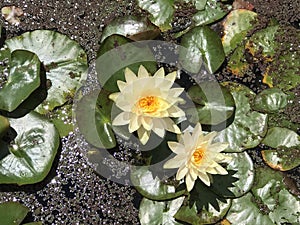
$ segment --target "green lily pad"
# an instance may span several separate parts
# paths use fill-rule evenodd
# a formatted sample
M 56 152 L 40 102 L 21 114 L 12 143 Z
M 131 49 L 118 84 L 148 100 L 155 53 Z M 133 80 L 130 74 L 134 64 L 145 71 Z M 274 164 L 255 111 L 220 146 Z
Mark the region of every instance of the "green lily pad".
M 251 188 L 253 184 L 254 180 L 254 173 L 255 175 L 253 163 L 251 157 L 245 152 L 241 152 L 243 153 L 227 153 L 232 159 L 230 163 L 228 164 L 226 169 L 229 170 L 233 170 L 237 172 L 233 176 L 239 179 L 237 181 L 233 183 L 233 187 L 230 187 L 229 190 L 233 193 L 235 197 L 239 197 L 243 195 L 248 192 Z
M 29 209 L 25 206 L 17 202 L 5 202 L 0 204 L 0 211 L 1 225 L 19 225 L 24 219 L 29 211 Z
M 195 104 L 198 113 L 195 117 L 197 121 L 191 121 L 194 123 L 200 122 L 203 125 L 212 125 L 214 126 L 226 121 L 230 118 L 234 116 L 235 107 L 235 103 L 233 98 L 230 92 L 225 87 L 221 86 L 216 82 L 203 82 L 198 86 L 192 86 L 188 91 L 189 96 Z M 194 120 L 193 116 L 190 120 Z
M 135 45 L 131 40 L 122 36 L 118 35 L 111 35 L 103 41 L 97 54 L 98 56 L 96 62 L 96 69 L 99 81 L 104 90 L 110 92 L 110 93 L 119 92 L 119 89 L 117 85 L 117 81 L 120 80 L 125 81 L 125 76 L 124 71 L 126 67 L 128 67 L 137 74 L 138 69 L 141 64 L 152 74 L 157 70 L 157 66 L 156 62 L 152 53 L 148 47 Z
M 299 135 L 295 132 L 286 128 L 276 127 L 274 127 L 269 129 L 265 137 L 262 141 L 262 143 L 272 148 L 276 148 L 280 146 L 291 147 L 295 146 L 300 145 L 300 142 Z
M 195 21 L 195 25 L 197 26 L 201 26 L 210 24 L 219 20 L 224 17 L 227 13 L 227 10 L 224 10 L 218 2 L 213 0 L 208 0 L 207 3 L 209 4 L 206 4 L 206 1 L 203 1 L 202 5 L 205 2 L 205 7 L 204 9 L 199 11 L 193 16 L 193 20 Z M 202 8 L 202 6 L 199 0 L 198 2 L 200 3 L 199 6 L 201 6 Z
M 224 34 L 222 38 L 222 42 L 224 47 L 225 54 L 227 55 L 234 49 L 239 45 L 246 36 L 247 32 L 253 27 L 253 23 L 258 15 L 256 13 L 245 9 L 237 9 L 230 12 L 223 23 L 224 30 Z
M 195 6 L 197 10 L 204 10 L 207 3 L 207 0 L 184 0 L 185 2 L 189 2 L 193 3 L 194 7 Z
M 175 9 L 174 8 L 174 0 L 138 0 L 138 6 L 150 13 L 150 21 L 161 29 L 163 32 L 168 30 L 172 28 L 171 23 Z
M 220 210 L 218 211 L 215 209 L 210 205 L 208 210 L 204 208 L 201 210 L 197 210 L 197 208 L 195 204 L 190 208 L 189 206 L 182 206 L 177 212 L 174 217 L 178 220 L 181 221 L 186 222 L 193 225 L 206 224 L 213 224 L 219 221 L 225 216 L 231 205 L 231 200 L 227 199 L 225 203 L 223 202 L 218 201 L 219 207 L 220 205 Z
M 298 198 L 290 193 L 284 183 L 282 174 L 269 168 L 257 168 L 255 180 L 255 185 L 252 189 L 252 193 L 249 193 L 242 197 L 233 200 L 231 208 L 228 213 L 227 218 L 233 225 L 238 224 L 242 221 L 246 224 L 282 224 L 284 223 L 299 224 L 300 212 L 300 202 Z
M 110 149 L 116 146 L 116 142 L 114 133 L 112 129 L 111 118 L 111 113 L 112 101 L 108 97 L 106 93 L 96 91 L 82 97 L 77 104 L 76 113 L 76 120 L 80 131 L 84 136 L 87 141 L 94 146 L 100 148 L 106 148 Z
M 256 96 L 253 103 L 253 109 L 260 112 L 268 113 L 272 113 L 284 108 L 287 105 L 288 101 L 288 96 L 284 92 L 277 88 L 271 88 L 265 90 L 261 92 L 257 95 Z
M 140 194 L 141 194 L 145 197 L 152 200 L 167 200 L 175 198 L 180 196 L 184 194 L 186 190 L 177 191 L 175 190 L 175 186 L 165 184 L 157 177 L 154 178 L 152 172 L 147 169 L 149 168 L 145 167 L 140 167 L 132 171 L 131 176 L 131 180 L 133 184 Z
M 31 223 L 27 223 L 23 225 L 43 225 L 42 222 L 33 222 Z
M 70 132 L 74 130 L 74 126 L 72 120 L 72 104 L 67 104 L 65 105 L 60 107 L 53 110 L 54 111 L 49 112 L 47 116 L 48 116 L 49 120 L 54 124 L 58 131 L 61 137 L 67 136 Z
M 267 130 L 267 115 L 251 110 L 250 103 L 255 97 L 255 93 L 245 86 L 241 84 L 239 84 L 232 82 L 228 82 L 221 84 L 229 89 L 235 101 L 236 106 L 235 117 L 233 122 L 230 126 L 218 133 L 215 139 L 218 142 L 225 142 L 229 143 L 229 145 L 225 152 L 241 152 L 247 149 L 256 147 L 260 143 L 262 139 L 265 135 Z
M 0 159 L 0 183 L 10 184 L 11 183 L 20 185 L 36 183 L 41 181 L 46 177 L 50 170 L 60 143 L 59 135 L 54 125 L 45 118 L 37 113 L 32 112 L 21 118 L 17 119 L 10 119 L 10 126 L 16 131 L 17 135 L 13 141 L 6 145 L 1 144 L 0 148 L 2 152 L 8 152 L 5 156 Z
M 88 65 L 87 64 L 87 58 L 86 54 L 79 44 L 66 36 L 57 32 L 48 30 L 38 30 L 25 33 L 20 36 L 8 39 L 5 43 L 11 51 L 18 49 L 28 50 L 35 53 L 43 63 L 46 69 L 49 86 L 47 99 L 35 110 L 40 113 L 45 114 L 53 109 L 66 103 L 71 98 L 73 98 L 76 88 L 80 85 L 82 80 L 86 79 Z
M 28 51 L 18 50 L 11 53 L 9 65 L 10 70 L 7 80 L 0 90 L 0 110 L 2 110 L 10 112 L 16 109 L 25 99 L 29 97 L 32 92 L 40 86 L 40 71 L 41 63 L 38 57 L 33 53 Z
M 103 31 L 101 38 L 101 42 L 102 42 L 108 37 L 114 34 L 116 34 L 124 36 L 130 39 L 135 41 L 146 40 L 150 40 L 155 38 L 160 34 L 160 30 L 154 25 L 146 18 L 142 17 L 130 16 L 124 16 L 126 17 L 118 18 L 116 19 L 107 25 Z
M 182 204 L 184 200 L 184 197 L 180 197 L 170 201 L 153 201 L 146 198 L 143 198 L 140 204 L 139 212 L 139 216 L 141 225 L 147 225 L 151 224 L 160 225 L 181 225 L 182 223 L 175 221 L 175 220 L 174 216 Z
M 201 27 L 196 27 L 191 30 L 183 36 L 180 44 L 186 48 L 185 52 L 181 47 L 179 58 L 183 68 L 192 73 L 196 73 L 199 72 L 201 66 L 203 61 L 204 61 L 209 71 L 212 73 L 216 72 L 223 62 L 225 58 L 225 56 L 222 44 L 218 34 L 208 27 L 205 26 Z
M 10 124 L 7 118 L 0 115 L 0 137 L 1 139 L 3 135 L 6 134 L 6 133 L 10 126 Z

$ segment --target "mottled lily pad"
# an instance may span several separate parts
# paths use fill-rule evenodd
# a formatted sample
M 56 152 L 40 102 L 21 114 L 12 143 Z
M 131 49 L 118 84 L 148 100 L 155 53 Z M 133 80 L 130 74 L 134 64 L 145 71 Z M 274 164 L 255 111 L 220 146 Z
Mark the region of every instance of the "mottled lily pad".
M 253 109 L 260 112 L 268 113 L 272 113 L 284 108 L 287 104 L 288 102 L 288 95 L 286 94 L 281 90 L 277 88 L 272 88 L 264 90 L 257 95 L 256 96 L 253 103 Z
M 40 113 L 44 114 L 52 110 L 56 107 L 63 105 L 71 98 L 73 98 L 76 89 L 86 77 L 88 65 L 87 64 L 87 58 L 86 54 L 79 44 L 66 36 L 57 32 L 48 30 L 37 30 L 35 31 L 25 33 L 20 36 L 9 39 L 5 43 L 11 51 L 18 49 L 28 50 L 35 53 L 46 68 L 46 73 L 49 85 L 48 86 L 48 94 L 47 99 L 35 110 Z
M 170 29 L 171 29 L 171 23 L 175 9 L 174 8 L 174 0 L 138 0 L 138 5 L 143 9 L 149 12 L 151 16 L 150 17 L 151 22 L 157 26 L 162 30 L 160 31 L 166 31 Z
M 197 210 L 197 208 L 195 204 L 190 208 L 189 206 L 182 206 L 177 212 L 174 217 L 178 220 L 181 221 L 186 222 L 193 225 L 206 224 L 213 224 L 219 221 L 225 216 L 231 205 L 231 200 L 227 199 L 225 203 L 220 201 L 218 201 L 219 207 L 220 205 L 220 210 L 218 211 L 210 205 L 209 206 L 208 210 L 204 208 L 201 210 Z
M 36 183 L 41 181 L 46 177 L 50 170 L 60 143 L 59 135 L 54 125 L 45 118 L 37 113 L 32 112 L 21 118 L 9 120 L 12 128 L 16 131 L 17 135 L 13 141 L 6 145 L 2 143 L 0 147 L 3 154 L 0 161 L 0 183 L 11 183 L 20 185 Z
M 221 5 L 217 1 L 211 0 L 206 1 L 197 1 L 195 5 L 197 9 L 201 10 L 199 11 L 193 16 L 193 20 L 195 21 L 196 26 L 201 26 L 210 24 L 219 20 L 224 17 L 227 13 L 227 9 L 226 11 L 224 5 L 222 9 Z M 203 9 L 203 4 L 205 4 Z M 198 9 L 197 7 L 198 5 Z
M 0 204 L 0 211 L 1 225 L 19 225 L 24 219 L 29 211 L 29 209 L 25 206 L 17 202 L 5 202 Z
M 255 97 L 255 93 L 245 86 L 243 85 L 231 82 L 227 82 L 222 84 L 227 87 L 231 92 L 234 98 L 236 106 L 235 117 L 233 122 L 230 126 L 218 133 L 218 134 L 215 140 L 219 142 L 228 142 L 229 146 L 226 150 L 226 152 L 241 152 L 246 149 L 253 148 L 259 144 L 266 133 L 267 129 L 267 115 L 251 110 L 250 103 Z
M 67 104 L 55 109 L 47 114 L 50 121 L 54 124 L 58 131 L 61 137 L 67 136 L 70 132 L 74 130 L 74 127 L 72 119 L 72 104 Z
M 149 168 L 145 167 L 140 167 L 131 172 L 131 180 L 133 184 L 140 194 L 149 199 L 156 200 L 166 200 L 178 197 L 184 194 L 186 190 L 177 191 L 175 190 L 175 186 L 165 184 L 157 177 L 154 178 L 152 172 L 147 169 Z
M 102 42 L 109 36 L 116 34 L 124 36 L 132 40 L 136 41 L 145 40 L 149 40 L 153 39 L 158 36 L 160 32 L 159 28 L 154 25 L 146 18 L 142 17 L 130 16 L 125 16 L 127 17 L 118 18 L 107 25 L 103 31 L 101 38 L 101 42 Z
M 299 224 L 300 220 L 300 202 L 298 198 L 290 193 L 284 183 L 282 174 L 269 168 L 256 168 L 255 185 L 252 189 L 252 193 L 248 193 L 244 196 L 233 200 L 232 205 L 227 216 L 227 220 L 233 225 L 240 225 L 242 220 L 246 224 L 285 224 L 283 223 Z
M 9 74 L 7 80 L 4 84 L 0 90 L 0 110 L 11 112 L 14 110 L 39 87 L 41 82 L 40 77 L 40 71 L 41 63 L 38 57 L 33 53 L 28 51 L 18 50 L 11 53 L 9 65 Z
M 188 91 L 189 96 L 195 104 L 198 114 L 194 116 L 197 121 L 191 121 L 195 123 L 199 122 L 203 125 L 212 125 L 212 126 L 220 124 L 227 121 L 230 118 L 234 116 L 235 107 L 235 103 L 233 98 L 230 92 L 225 87 L 221 86 L 216 82 L 203 82 L 198 86 L 192 86 Z M 194 120 L 193 116 L 190 120 Z
M 299 135 L 295 132 L 286 128 L 276 127 L 272 127 L 274 128 L 269 129 L 267 134 L 265 138 L 262 143 L 268 146 L 277 149 L 263 150 L 262 155 L 265 162 L 271 167 L 282 171 L 286 171 L 294 168 L 300 165 L 300 140 Z
M 192 73 L 197 73 L 200 69 L 203 62 L 206 64 L 208 70 L 212 73 L 216 72 L 223 62 L 225 58 L 223 47 L 220 39 L 217 33 L 208 27 L 204 26 L 196 27 L 191 30 L 183 36 L 181 41 L 181 45 L 187 49 L 181 49 L 180 56 L 180 63 L 182 64 L 183 68 Z
M 249 69 L 250 65 L 245 59 L 244 53 L 245 55 L 245 50 L 244 46 L 238 46 L 234 51 L 231 56 L 227 65 L 227 69 L 233 74 L 237 76 L 242 77 L 244 76 L 246 71 Z
M 223 23 L 224 30 L 224 34 L 222 38 L 222 42 L 224 47 L 224 50 L 226 55 L 229 53 L 239 45 L 245 37 L 248 31 L 253 27 L 253 23 L 258 15 L 256 13 L 248 10 L 242 9 L 237 9 L 230 12 Z
M 167 225 L 181 225 L 182 223 L 175 221 L 175 220 L 174 216 L 182 204 L 184 200 L 184 197 L 180 197 L 170 201 L 153 201 L 146 198 L 143 198 L 140 204 L 139 212 L 139 216 L 141 225 L 148 225 L 153 224 L 158 225 L 162 224 Z

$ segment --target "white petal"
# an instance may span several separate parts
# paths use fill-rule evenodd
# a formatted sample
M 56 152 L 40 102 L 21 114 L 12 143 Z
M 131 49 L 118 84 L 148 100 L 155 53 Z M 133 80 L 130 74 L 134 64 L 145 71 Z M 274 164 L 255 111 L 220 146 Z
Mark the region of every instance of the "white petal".
M 181 144 L 181 143 L 169 141 L 170 142 L 167 142 L 169 147 L 174 153 L 179 154 L 185 154 L 185 149 L 184 145 Z
M 209 177 L 206 173 L 198 172 L 198 176 L 201 180 L 202 182 L 208 186 L 210 186 L 210 181 Z
M 195 181 L 188 173 L 185 180 L 188 192 L 189 192 L 193 189 Z
M 129 126 L 128 128 L 130 133 L 132 133 L 137 130 L 138 130 L 141 124 L 140 125 L 139 118 L 136 114 L 132 113 L 130 120 Z
M 209 133 L 203 137 L 202 142 L 207 142 L 209 146 L 210 144 L 217 134 L 218 133 L 214 131 Z
M 121 113 L 117 115 L 114 119 L 112 123 L 112 125 L 117 126 L 125 125 L 129 123 L 130 121 L 130 113 L 126 112 L 121 112 Z
M 176 78 L 177 74 L 177 72 L 175 71 L 171 73 L 170 73 L 165 77 L 166 79 L 171 81 L 174 82 Z
M 165 127 L 166 130 L 177 134 L 180 134 L 181 132 L 179 128 L 174 122 L 174 121 L 169 118 L 163 118 L 163 120 Z
M 222 166 L 219 165 L 215 167 L 215 171 L 216 170 L 218 174 L 224 175 L 228 174 L 227 170 L 222 167 Z
M 192 168 L 189 170 L 189 172 L 193 180 L 196 180 L 197 178 L 198 173 L 196 169 Z
M 206 172 L 212 174 L 218 174 L 217 169 L 216 171 L 215 167 L 208 167 L 207 169 L 206 167 Z
M 152 118 L 150 117 L 146 117 L 142 116 L 141 119 L 141 123 L 144 128 L 148 131 L 150 131 L 152 129 L 153 125 Z
M 158 78 L 164 78 L 165 72 L 164 73 L 164 69 L 162 66 L 154 75 L 153 77 Z
M 184 177 L 185 177 L 189 170 L 188 169 L 185 165 L 184 165 L 180 167 L 177 172 L 176 176 L 176 180 L 180 180 Z
M 144 146 L 148 141 L 150 136 L 150 132 L 145 130 L 143 127 L 140 127 L 137 131 L 139 139 Z
M 209 151 L 216 152 L 221 152 L 227 148 L 229 144 L 227 143 L 214 143 L 209 146 Z
M 185 116 L 185 115 L 184 111 L 175 105 L 171 106 L 168 110 L 168 114 L 169 112 L 170 117 L 180 117 Z
M 184 88 L 173 88 L 169 90 L 169 96 L 176 97 L 178 97 L 184 90 Z
M 138 78 L 144 78 L 149 77 L 149 74 L 145 67 L 142 65 L 140 65 L 138 72 Z
M 119 80 L 117 80 L 117 84 L 120 91 L 122 92 L 122 91 L 127 85 L 127 83 L 123 81 Z
M 165 163 L 163 167 L 166 168 L 178 168 L 182 166 L 185 162 L 186 160 L 185 156 L 181 155 L 176 155 L 175 157 L 169 160 Z
M 125 70 L 125 79 L 127 83 L 131 83 L 135 80 L 137 79 L 136 74 L 131 70 L 127 67 Z
M 162 122 L 161 123 L 161 119 L 154 118 L 153 121 L 153 127 L 152 129 L 158 136 L 163 137 L 164 137 L 165 133 L 165 129 Z
M 198 139 L 202 134 L 202 128 L 200 123 L 197 123 L 195 127 L 192 135 L 192 139 L 197 140 L 198 140 Z
M 187 149 L 191 149 L 194 145 L 194 141 L 196 140 L 193 140 L 191 134 L 187 131 L 186 131 L 183 136 L 184 144 Z
M 115 102 L 116 102 L 116 100 L 120 94 L 120 92 L 117 92 L 113 93 L 109 95 L 109 99 L 110 99 Z

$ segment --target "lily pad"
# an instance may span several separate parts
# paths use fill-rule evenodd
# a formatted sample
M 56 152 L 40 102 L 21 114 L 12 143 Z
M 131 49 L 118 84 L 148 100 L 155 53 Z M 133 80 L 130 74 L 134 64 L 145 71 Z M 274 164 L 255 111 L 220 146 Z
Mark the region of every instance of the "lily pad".
M 261 151 L 263 159 L 271 168 L 276 169 L 282 171 L 287 171 L 295 168 L 299 166 L 300 164 L 300 145 L 292 147 L 287 148 L 283 146 L 278 147 L 276 150 L 265 150 Z
M 67 136 L 70 132 L 74 130 L 74 126 L 72 120 L 72 104 L 67 104 L 65 105 L 55 109 L 47 114 L 48 117 L 50 121 L 54 124 L 58 131 L 61 137 Z
M 138 0 L 138 5 L 143 9 L 149 12 L 151 16 L 150 17 L 151 22 L 160 28 L 163 32 L 168 30 L 172 28 L 171 24 L 172 18 L 173 20 L 173 15 L 175 11 L 174 6 L 174 0 Z
M 290 193 L 284 183 L 282 174 L 269 168 L 257 168 L 255 180 L 255 185 L 252 189 L 252 193 L 248 193 L 244 196 L 233 200 L 232 205 L 228 213 L 227 218 L 233 225 L 238 224 L 242 221 L 246 224 L 282 224 L 284 223 L 299 224 L 300 212 L 300 202 L 298 198 Z
M 71 98 L 73 98 L 76 88 L 80 85 L 82 80 L 86 79 L 88 65 L 87 64 L 87 58 L 86 54 L 79 44 L 66 36 L 57 32 L 48 30 L 38 30 L 25 33 L 20 36 L 8 39 L 5 43 L 11 51 L 18 49 L 28 50 L 35 53 L 44 65 L 46 69 L 49 86 L 47 99 L 35 110 L 40 113 L 45 114 L 53 109 L 66 103 Z
M 111 35 L 103 41 L 97 54 L 98 56 L 96 62 L 96 69 L 99 81 L 103 89 L 111 93 L 120 91 L 117 85 L 117 81 L 120 80 L 125 81 L 125 76 L 124 71 L 126 67 L 128 67 L 137 74 L 138 69 L 141 64 L 152 74 L 156 71 L 157 67 L 156 62 L 152 53 L 148 47 L 143 45 L 139 46 L 127 38 L 119 35 Z
M 207 3 L 207 0 L 182 0 L 187 3 L 192 3 L 195 7 L 197 10 L 204 10 Z
M 181 225 L 182 223 L 175 221 L 175 220 L 174 216 L 182 204 L 184 200 L 185 197 L 180 197 L 170 201 L 153 201 L 146 198 L 143 198 L 140 205 L 139 212 L 139 216 L 141 225 L 147 225 L 151 224 L 160 225 Z
M 20 185 L 36 183 L 41 181 L 46 177 L 50 170 L 59 146 L 60 140 L 59 135 L 54 125 L 45 118 L 37 113 L 32 112 L 21 118 L 17 119 L 10 119 L 10 126 L 16 131 L 17 135 L 13 141 L 6 145 L 0 145 L 1 151 L 7 152 L 7 155 L 1 158 L 0 163 L 0 183 L 10 184 L 11 183 Z
M 245 152 L 241 153 L 227 153 L 232 159 L 230 163 L 227 166 L 227 170 L 233 170 L 237 172 L 233 176 L 239 179 L 237 181 L 233 183 L 233 187 L 230 187 L 229 190 L 233 193 L 235 197 L 239 197 L 250 191 L 254 181 L 254 173 L 255 175 L 253 163 L 251 157 Z
M 270 88 L 261 92 L 257 95 L 256 96 L 253 103 L 253 109 L 260 112 L 268 113 L 272 113 L 284 108 L 287 105 L 288 101 L 288 96 L 284 92 L 277 88 Z
M 111 118 L 111 113 L 112 101 L 108 98 L 107 94 L 103 92 L 95 91 L 90 94 L 86 95 L 81 98 L 77 104 L 76 109 L 76 120 L 80 131 L 84 136 L 87 141 L 94 146 L 100 148 L 106 148 L 110 149 L 116 146 L 116 142 L 114 133 L 112 129 Z
M 29 209 L 25 206 L 17 202 L 5 202 L 0 204 L 0 211 L 1 225 L 19 225 L 24 219 L 29 211 Z
M 10 124 L 7 118 L 0 115 L 0 140 L 5 133 L 6 133 L 10 126 Z
M 225 216 L 231 205 L 231 200 L 227 199 L 225 203 L 219 201 L 218 203 L 220 207 L 220 208 L 219 212 L 210 205 L 208 210 L 204 208 L 201 210 L 197 210 L 197 208 L 195 204 L 191 208 L 188 206 L 182 206 L 177 212 L 174 217 L 178 220 L 181 221 L 186 222 L 193 225 L 206 224 L 213 224 L 219 221 Z
M 198 2 L 199 9 L 205 2 L 205 7 L 201 10 L 196 13 L 193 17 L 196 26 L 201 26 L 210 24 L 219 20 L 224 17 L 227 13 L 227 10 L 224 10 L 224 6 L 223 9 L 220 4 L 217 1 L 211 0 L 206 1 L 198 1 L 195 5 L 197 9 L 197 4 Z
M 118 18 L 113 21 L 107 25 L 103 31 L 101 38 L 101 42 L 102 42 L 108 37 L 114 34 L 116 34 L 124 36 L 130 39 L 135 41 L 146 40 L 150 40 L 156 38 L 160 33 L 160 32 L 159 28 L 152 24 L 147 18 L 143 17 L 129 16 L 125 16 L 127 17 Z
M 276 148 L 280 146 L 291 147 L 295 146 L 300 145 L 300 140 L 299 135 L 295 132 L 286 128 L 276 127 L 274 127 L 269 129 L 265 137 L 262 141 L 262 143 L 272 148 Z
M 0 90 L 0 110 L 2 110 L 10 112 L 14 110 L 40 86 L 40 71 L 41 63 L 38 57 L 33 53 L 28 51 L 18 50 L 11 53 L 9 65 L 10 71 L 7 80 L 4 84 Z
M 198 86 L 193 86 L 188 90 L 188 94 L 194 103 L 198 113 L 195 117 L 198 121 L 192 121 L 195 123 L 199 122 L 203 125 L 210 125 L 215 126 L 222 123 L 227 121 L 230 118 L 234 116 L 235 107 L 235 103 L 233 98 L 230 92 L 225 87 L 221 86 L 216 82 L 203 82 Z
M 133 184 L 140 194 L 141 194 L 145 197 L 152 200 L 167 200 L 175 198 L 180 196 L 184 194 L 186 190 L 177 191 L 175 190 L 175 186 L 165 184 L 157 177 L 154 178 L 152 172 L 147 169 L 149 168 L 145 167 L 140 167 L 131 172 L 131 180 Z
M 231 56 L 227 65 L 227 69 L 233 74 L 237 76 L 242 77 L 244 76 L 246 71 L 249 69 L 250 65 L 245 59 L 244 53 L 245 55 L 245 50 L 244 46 L 238 46 L 234 51 Z
M 229 89 L 235 101 L 236 106 L 235 117 L 233 122 L 230 126 L 218 133 L 215 140 L 219 142 L 225 142 L 229 143 L 229 147 L 224 151 L 229 152 L 241 152 L 247 149 L 256 147 L 260 143 L 262 139 L 265 135 L 267 131 L 267 115 L 251 110 L 250 103 L 255 97 L 255 93 L 245 86 L 241 84 L 239 84 L 232 82 L 227 82 L 222 84 Z
M 222 42 L 224 47 L 224 50 L 226 55 L 229 53 L 239 45 L 246 36 L 247 32 L 253 27 L 253 24 L 257 16 L 257 14 L 256 13 L 249 10 L 241 9 L 237 9 L 230 12 L 223 23 L 224 30 L 224 34 L 222 38 Z
M 183 67 L 183 68 L 192 73 L 196 73 L 200 70 L 203 60 L 206 65 L 209 71 L 212 73 L 216 72 L 222 64 L 225 59 L 225 56 L 221 40 L 216 32 L 208 27 L 204 26 L 202 27 L 196 27 L 191 30 L 183 36 L 181 41 L 181 45 L 187 49 L 181 48 L 179 59 Z

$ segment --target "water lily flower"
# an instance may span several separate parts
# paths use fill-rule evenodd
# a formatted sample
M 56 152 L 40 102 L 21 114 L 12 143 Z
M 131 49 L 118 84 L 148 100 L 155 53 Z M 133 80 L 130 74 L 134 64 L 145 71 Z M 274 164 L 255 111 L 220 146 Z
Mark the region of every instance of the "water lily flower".
M 164 68 L 160 68 L 152 77 L 148 72 L 142 65 L 139 67 L 138 76 L 128 68 L 125 69 L 125 78 L 126 82 L 119 80 L 116 82 L 120 91 L 112 94 L 108 97 L 115 102 L 116 106 L 123 111 L 115 117 L 112 123 L 114 126 L 127 125 L 130 133 L 137 131 L 138 136 L 142 144 L 146 144 L 148 142 L 151 132 L 152 131 L 162 138 L 165 134 L 165 130 L 175 133 L 180 134 L 181 131 L 171 118 L 176 118 L 184 116 L 185 114 L 177 105 L 183 102 L 183 99 L 179 97 L 184 89 L 172 87 L 176 78 L 176 71 L 165 76 Z
M 206 135 L 203 134 L 202 129 L 200 124 L 198 123 L 193 130 L 192 135 L 189 131 L 185 131 L 180 137 L 178 142 L 168 142 L 168 146 L 173 152 L 177 154 L 175 157 L 169 160 L 164 164 L 164 168 L 172 169 L 173 168 L 179 168 L 176 175 L 176 179 L 179 180 L 183 179 L 185 176 L 185 181 L 188 191 L 191 191 L 193 189 L 196 179 L 199 177 L 202 182 L 208 186 L 210 186 L 211 182 L 209 174 L 218 174 L 225 175 L 229 173 L 218 163 L 229 162 L 231 158 L 222 153 L 220 153 L 228 147 L 228 143 L 212 143 L 214 138 L 217 134 L 217 132 L 211 132 Z

